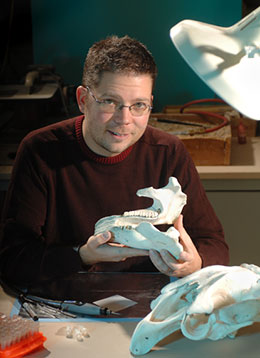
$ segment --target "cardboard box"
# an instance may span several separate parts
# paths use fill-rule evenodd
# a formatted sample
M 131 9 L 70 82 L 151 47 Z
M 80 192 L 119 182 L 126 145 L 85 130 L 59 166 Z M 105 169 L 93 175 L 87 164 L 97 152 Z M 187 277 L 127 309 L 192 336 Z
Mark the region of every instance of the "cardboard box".
M 240 119 L 239 114 L 234 108 L 226 104 L 217 104 L 211 105 L 205 104 L 197 105 L 193 105 L 184 110 L 187 111 L 198 110 L 203 111 L 225 115 L 226 113 L 230 113 L 231 125 L 231 132 L 233 137 L 237 137 L 237 130 Z M 256 121 L 244 116 L 241 117 L 246 130 L 246 136 L 251 137 L 256 136 L 257 122 Z M 168 105 L 163 108 L 163 113 L 171 115 L 176 114 L 180 114 L 180 110 L 181 106 L 179 105 Z M 234 115 L 231 114 L 234 113 Z
M 213 129 L 220 125 L 221 121 L 214 118 L 201 118 L 201 116 L 190 114 L 175 114 L 155 113 L 150 116 L 149 124 L 162 130 L 178 136 L 183 142 L 190 154 L 196 166 L 226 165 L 230 165 L 231 143 L 231 128 L 230 124 L 226 125 L 223 127 L 208 133 L 204 133 L 205 129 Z

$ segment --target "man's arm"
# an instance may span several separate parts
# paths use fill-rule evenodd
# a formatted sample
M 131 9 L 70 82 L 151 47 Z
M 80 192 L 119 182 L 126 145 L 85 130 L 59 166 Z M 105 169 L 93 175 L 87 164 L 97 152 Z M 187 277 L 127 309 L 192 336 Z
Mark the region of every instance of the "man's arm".
M 48 176 L 48 166 L 44 167 L 45 162 L 40 156 L 38 160 L 39 151 L 30 143 L 24 142 L 19 148 L 5 204 L 0 243 L 0 270 L 2 278 L 10 283 L 27 286 L 45 280 L 68 275 L 90 268 L 92 264 L 100 262 L 116 262 L 121 261 L 128 257 L 149 255 L 147 251 L 116 246 L 106 242 L 111 240 L 111 236 L 103 242 L 101 237 L 91 237 L 88 243 L 88 237 L 85 238 L 86 244 L 81 246 L 80 254 L 72 248 L 78 245 L 76 239 L 85 239 L 80 236 L 73 237 L 73 229 L 70 234 L 66 233 L 66 238 L 60 232 L 61 227 L 57 228 L 52 217 L 61 214 L 63 202 L 58 201 L 59 209 L 55 205 L 54 200 L 59 184 L 51 185 Z M 63 220 L 59 220 L 59 224 L 63 225 Z M 48 235 L 45 233 L 48 225 Z
M 184 207 L 182 212 L 183 218 L 183 225 L 187 233 L 191 239 L 202 261 L 202 267 L 213 265 L 229 265 L 229 249 L 225 240 L 223 228 L 207 196 L 196 168 L 189 154 L 183 144 L 181 143 L 178 154 L 179 162 L 176 168 L 176 175 L 181 185 L 183 191 L 187 196 L 187 203 Z
M 73 250 L 72 246 L 62 245 L 48 241 L 45 236 L 44 227 L 48 213 L 48 200 L 49 200 L 47 184 L 44 171 L 39 170 L 39 161 L 37 158 L 37 149 L 29 141 L 23 141 L 18 150 L 7 195 L 3 212 L 3 218 L 1 226 L 0 251 L 0 271 L 3 279 L 16 284 L 22 285 L 26 285 L 49 278 L 76 272 L 82 268 L 82 263 L 78 254 Z
M 172 164 L 172 176 L 176 176 L 183 190 L 187 196 L 187 203 L 184 207 L 182 212 L 183 218 L 183 225 L 181 217 L 176 222 L 175 227 L 180 233 L 180 240 L 184 248 L 179 261 L 175 259 L 168 252 L 164 250 L 160 253 L 153 250 L 150 253 L 151 260 L 158 270 L 168 275 L 182 277 L 191 273 L 203 267 L 211 265 L 229 265 L 229 253 L 228 246 L 225 240 L 222 226 L 213 209 L 208 199 L 195 166 L 189 154 L 181 141 L 176 141 L 175 154 L 171 157 L 169 154 L 169 168 Z

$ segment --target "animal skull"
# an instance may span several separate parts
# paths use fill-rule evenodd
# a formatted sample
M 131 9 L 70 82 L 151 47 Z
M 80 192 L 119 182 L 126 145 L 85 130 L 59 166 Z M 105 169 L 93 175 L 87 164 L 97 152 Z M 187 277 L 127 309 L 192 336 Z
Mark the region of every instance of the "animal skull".
M 162 249 L 166 249 L 174 256 L 178 259 L 180 254 L 183 250 L 182 246 L 179 242 L 179 232 L 172 226 L 165 232 L 160 231 L 153 225 L 166 224 L 173 224 L 181 212 L 183 207 L 186 203 L 186 196 L 182 191 L 177 179 L 171 176 L 168 183 L 165 187 L 157 189 L 150 187 L 138 190 L 137 195 L 139 196 L 152 198 L 154 202 L 152 206 L 147 209 L 123 212 L 123 215 L 108 216 L 101 219 L 95 224 L 95 235 L 107 231 L 113 233 L 115 242 L 131 247 L 142 249 L 155 249 L 159 251 Z
M 141 355 L 148 352 L 160 341 L 175 331 L 180 329 L 184 336 L 193 340 L 199 340 L 206 339 L 217 340 L 226 337 L 235 337 L 237 330 L 242 327 L 247 326 L 260 321 L 260 268 L 254 265 L 244 264 L 240 266 L 224 266 L 218 265 L 206 267 L 194 273 L 167 285 L 161 290 L 161 294 L 151 303 L 151 311 L 143 320 L 139 322 L 134 332 L 131 340 L 130 351 L 135 355 Z

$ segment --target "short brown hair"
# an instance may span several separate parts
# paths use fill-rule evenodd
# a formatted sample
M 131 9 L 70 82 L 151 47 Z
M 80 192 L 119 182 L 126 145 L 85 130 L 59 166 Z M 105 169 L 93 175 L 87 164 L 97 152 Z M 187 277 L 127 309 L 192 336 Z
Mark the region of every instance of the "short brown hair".
M 127 36 L 125 36 L 120 38 L 116 36 L 112 36 L 93 44 L 93 45 L 89 50 L 84 65 L 82 81 L 83 86 L 97 87 L 101 80 L 104 71 L 115 73 L 132 74 L 138 75 L 143 74 L 149 74 L 152 79 L 154 88 L 157 72 L 157 67 L 152 55 L 145 45 L 138 41 Z

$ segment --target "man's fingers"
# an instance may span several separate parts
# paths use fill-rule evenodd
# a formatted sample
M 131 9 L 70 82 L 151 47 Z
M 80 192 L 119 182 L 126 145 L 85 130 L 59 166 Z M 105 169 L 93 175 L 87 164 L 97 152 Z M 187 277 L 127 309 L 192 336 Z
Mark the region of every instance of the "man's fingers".
M 180 261 L 185 261 L 183 262 L 188 261 L 189 261 L 191 260 L 190 253 L 189 253 L 185 251 L 183 251 L 182 253 L 181 251 L 180 257 Z
M 170 254 L 168 250 L 163 249 L 163 250 L 160 251 L 160 254 L 162 259 L 166 264 L 169 267 L 173 270 L 177 269 L 176 268 L 176 266 L 175 266 L 177 262 L 176 258 Z
M 155 267 L 161 272 L 169 276 L 174 276 L 175 274 L 173 268 L 168 266 L 164 260 L 162 258 L 160 253 L 155 250 L 150 250 L 150 258 Z
M 88 244 L 93 247 L 97 247 L 104 244 L 108 242 L 112 237 L 111 233 L 108 231 L 105 232 L 94 236 L 89 237 Z
M 193 251 L 195 247 L 193 242 L 185 229 L 183 225 L 183 215 L 180 215 L 174 224 L 175 229 L 179 231 L 180 235 L 180 236 L 179 240 L 183 247 L 184 251 L 188 251 L 189 252 Z
M 150 258 L 155 267 L 161 272 L 165 273 L 168 269 L 168 267 L 162 260 L 159 253 L 158 252 L 154 250 L 150 250 L 149 253 Z
M 180 230 L 184 229 L 183 224 L 183 215 L 180 214 L 178 218 L 176 220 L 174 224 L 174 226 L 178 231 L 182 231 Z

